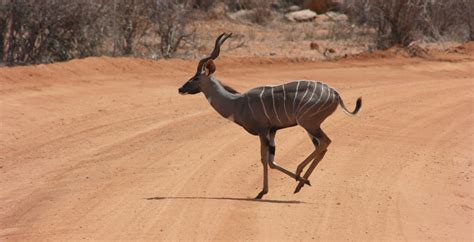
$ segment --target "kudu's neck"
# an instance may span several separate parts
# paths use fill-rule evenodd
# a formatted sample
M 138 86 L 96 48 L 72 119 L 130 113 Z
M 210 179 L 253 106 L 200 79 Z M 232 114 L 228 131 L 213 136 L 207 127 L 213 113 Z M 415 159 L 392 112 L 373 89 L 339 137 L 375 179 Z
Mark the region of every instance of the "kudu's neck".
M 212 107 L 221 115 L 226 118 L 233 119 L 234 115 L 235 104 L 241 95 L 232 93 L 226 90 L 222 84 L 216 79 L 211 75 L 208 80 L 202 85 L 202 90 Z

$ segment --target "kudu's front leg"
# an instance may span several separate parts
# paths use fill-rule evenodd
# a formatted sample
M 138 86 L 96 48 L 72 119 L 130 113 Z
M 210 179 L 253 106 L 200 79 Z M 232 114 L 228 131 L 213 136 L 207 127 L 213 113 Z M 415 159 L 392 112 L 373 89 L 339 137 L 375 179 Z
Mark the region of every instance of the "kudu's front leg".
M 268 193 L 268 162 L 269 158 L 268 151 L 268 142 L 266 136 L 267 135 L 260 135 L 261 147 L 261 161 L 263 165 L 263 188 L 261 192 L 254 198 L 257 199 L 261 199 L 264 195 Z

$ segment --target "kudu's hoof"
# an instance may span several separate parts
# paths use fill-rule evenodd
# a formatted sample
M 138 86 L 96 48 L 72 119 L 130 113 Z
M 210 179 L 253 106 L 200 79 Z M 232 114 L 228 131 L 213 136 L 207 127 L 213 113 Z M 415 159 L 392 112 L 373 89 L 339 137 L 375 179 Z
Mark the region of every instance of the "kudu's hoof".
M 257 200 L 261 199 L 267 192 L 261 191 L 263 192 L 261 192 L 254 198 Z
M 298 176 L 294 179 L 298 182 L 303 182 L 308 185 L 311 186 L 311 185 L 310 181 L 306 179 L 299 176 Z
M 301 190 L 301 186 L 297 186 L 294 192 L 295 195 L 297 193 Z
M 310 181 L 303 178 L 302 177 L 299 181 L 299 182 L 303 182 L 303 183 L 308 185 L 311 186 L 311 185 Z

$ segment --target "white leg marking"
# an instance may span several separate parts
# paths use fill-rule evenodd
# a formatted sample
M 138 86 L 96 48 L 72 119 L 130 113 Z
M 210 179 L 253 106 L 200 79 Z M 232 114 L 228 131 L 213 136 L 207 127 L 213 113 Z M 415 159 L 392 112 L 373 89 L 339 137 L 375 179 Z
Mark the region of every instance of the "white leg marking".
M 275 104 L 274 95 L 274 89 L 275 88 L 271 87 L 272 100 L 274 112 L 277 119 L 280 124 L 282 124 L 282 123 L 277 112 Z
M 234 122 L 234 116 L 232 113 L 231 115 L 227 117 L 227 119 L 233 122 Z
M 265 86 L 264 88 L 263 86 L 262 91 L 260 94 L 260 99 L 264 112 L 265 115 L 270 123 L 271 123 L 271 120 L 266 110 L 265 105 L 263 101 L 263 94 L 265 90 Z
M 209 103 L 209 104 L 213 104 L 211 103 L 212 99 L 210 95 L 208 98 L 207 96 L 207 99 Z
M 298 94 L 298 90 L 300 82 L 301 81 L 298 81 L 296 89 L 296 91 L 293 102 L 293 107 L 292 111 L 295 116 L 294 108 L 295 110 L 296 99 Z
M 267 135 L 267 137 L 269 141 L 269 145 L 275 147 L 274 136 L 275 135 L 269 135 L 271 134 Z M 268 151 L 269 155 L 270 162 L 274 161 L 274 153 L 273 155 L 270 151 L 269 153 Z

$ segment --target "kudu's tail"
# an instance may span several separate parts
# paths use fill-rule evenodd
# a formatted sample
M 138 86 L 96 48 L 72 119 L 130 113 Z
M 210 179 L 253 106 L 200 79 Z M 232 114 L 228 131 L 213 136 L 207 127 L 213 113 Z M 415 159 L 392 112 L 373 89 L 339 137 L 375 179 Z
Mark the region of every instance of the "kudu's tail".
M 350 112 L 346 107 L 341 96 L 339 95 L 338 94 L 339 100 L 339 104 L 342 108 L 345 113 L 350 116 L 354 116 L 358 114 L 362 105 L 362 99 L 363 98 L 359 97 L 356 102 L 356 106 L 354 110 L 355 111 Z

